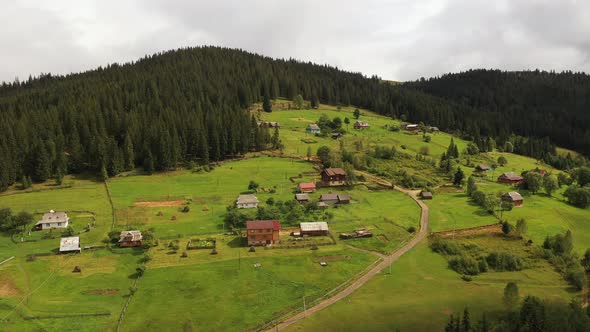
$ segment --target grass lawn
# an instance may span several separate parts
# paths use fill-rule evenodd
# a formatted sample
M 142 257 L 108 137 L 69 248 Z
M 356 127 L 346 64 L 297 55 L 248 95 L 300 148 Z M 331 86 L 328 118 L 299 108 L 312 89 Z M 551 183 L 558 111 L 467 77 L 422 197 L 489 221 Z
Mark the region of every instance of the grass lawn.
M 376 259 L 375 256 L 339 246 L 330 246 L 314 251 L 306 249 L 265 250 L 259 247 L 255 253 L 249 253 L 246 247 L 230 251 L 222 249 L 216 257 L 222 257 L 230 253 L 232 258 L 201 264 L 181 265 L 149 269 L 139 283 L 137 292 L 131 303 L 123 329 L 125 331 L 135 331 L 150 326 L 164 326 L 169 330 L 185 330 L 214 331 L 237 330 L 255 326 L 271 319 L 274 315 L 303 305 L 303 296 L 309 303 L 355 275 Z M 329 260 L 328 267 L 323 267 L 319 265 L 319 260 Z M 241 258 L 237 259 L 237 250 L 241 250 Z M 259 268 L 254 267 L 256 263 L 260 264 Z
M 569 287 L 559 274 L 546 267 L 542 267 L 516 272 L 489 272 L 476 277 L 471 283 L 461 280 L 459 275 L 447 267 L 447 261 L 441 256 L 431 251 L 426 242 L 422 242 L 416 248 L 405 255 L 392 266 L 390 276 L 387 269 L 349 297 L 289 327 L 286 331 L 309 331 L 326 330 L 349 331 L 391 331 L 398 328 L 402 331 L 442 331 L 450 313 L 461 311 L 468 305 L 473 320 L 480 317 L 482 312 L 493 312 L 502 308 L 502 299 L 503 289 L 508 281 L 517 281 L 521 296 L 534 295 L 544 298 L 561 299 L 568 301 L 578 293 L 569 292 Z

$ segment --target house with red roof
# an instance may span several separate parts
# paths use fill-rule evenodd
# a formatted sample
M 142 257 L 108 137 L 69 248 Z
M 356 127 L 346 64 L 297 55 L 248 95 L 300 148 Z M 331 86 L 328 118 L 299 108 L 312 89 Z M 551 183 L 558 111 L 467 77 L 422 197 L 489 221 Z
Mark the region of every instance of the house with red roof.
M 519 176 L 512 172 L 506 172 L 499 176 L 497 180 L 500 183 L 514 184 L 518 184 L 522 182 L 523 181 L 523 177 Z
M 302 182 L 304 183 L 300 183 L 298 187 L 299 187 L 299 192 L 302 193 L 312 193 L 316 191 L 316 184 L 313 182 Z
M 281 223 L 277 220 L 256 220 L 252 221 L 247 221 L 246 225 L 247 231 L 247 238 L 249 246 L 262 246 L 279 242 L 279 234 L 281 227 Z

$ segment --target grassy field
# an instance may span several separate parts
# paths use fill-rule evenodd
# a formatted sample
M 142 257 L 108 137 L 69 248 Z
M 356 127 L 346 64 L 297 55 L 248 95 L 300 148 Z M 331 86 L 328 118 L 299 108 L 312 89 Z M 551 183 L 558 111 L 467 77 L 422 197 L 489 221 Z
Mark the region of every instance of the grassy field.
M 344 300 L 317 313 L 290 327 L 286 331 L 308 331 L 323 330 L 350 331 L 392 331 L 398 328 L 402 331 L 441 331 L 451 313 L 461 311 L 468 305 L 472 316 L 479 318 L 482 312 L 492 313 L 502 308 L 502 299 L 503 289 L 508 281 L 514 281 L 518 283 L 521 295 L 535 295 L 543 298 L 560 299 L 567 301 L 578 294 L 570 292 L 568 286 L 559 274 L 546 265 L 518 272 L 488 272 L 474 278 L 473 282 L 464 282 L 459 275 L 447 267 L 447 261 L 441 256 L 431 251 L 426 242 L 422 242 L 392 266 L 390 275 L 388 269 L 370 281 L 358 291 Z

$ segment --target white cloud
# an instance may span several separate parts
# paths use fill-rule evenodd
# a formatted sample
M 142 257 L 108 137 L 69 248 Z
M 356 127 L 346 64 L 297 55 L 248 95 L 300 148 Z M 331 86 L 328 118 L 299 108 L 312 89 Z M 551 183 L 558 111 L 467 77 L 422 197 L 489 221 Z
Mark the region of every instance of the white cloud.
M 234 0 L 220 1 L 140 0 L 118 1 L 111 0 L 65 1 L 20 0 L 3 5 L 0 17 L 5 28 L 0 31 L 0 42 L 3 46 L 0 55 L 0 80 L 11 80 L 16 76 L 22 78 L 42 72 L 65 73 L 85 70 L 109 63 L 130 61 L 158 51 L 196 45 L 216 45 L 241 48 L 275 57 L 295 58 L 334 65 L 346 70 L 360 71 L 368 75 L 376 74 L 387 79 L 408 80 L 472 68 L 531 69 L 566 69 L 588 71 L 590 66 L 590 3 L 577 1 L 526 0 L 516 1 L 504 0 L 493 2 L 478 0 L 398 0 L 340 1 L 332 0 L 314 1 Z

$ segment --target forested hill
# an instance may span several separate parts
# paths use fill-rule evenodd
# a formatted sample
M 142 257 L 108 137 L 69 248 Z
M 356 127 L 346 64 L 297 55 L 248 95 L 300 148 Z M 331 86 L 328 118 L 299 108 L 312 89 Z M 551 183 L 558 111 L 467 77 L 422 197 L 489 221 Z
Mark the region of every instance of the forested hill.
M 583 73 L 565 72 L 561 73 L 538 71 L 508 72 L 496 70 L 471 70 L 466 72 L 445 75 L 441 77 L 407 83 L 406 86 L 474 108 L 480 112 L 479 128 L 485 135 L 504 136 L 512 132 L 524 136 L 549 137 L 553 143 L 590 155 L 590 76 Z
M 253 103 L 282 96 L 291 99 L 300 94 L 314 106 L 319 103 L 351 105 L 413 122 L 422 122 L 472 138 L 484 152 L 495 142 L 498 147 L 510 139 L 515 152 L 539 158 L 553 158 L 555 149 L 548 139 L 539 139 L 546 135 L 567 146 L 589 153 L 588 116 L 580 111 L 588 104 L 588 90 L 578 99 L 587 83 L 587 77 L 573 76 L 575 89 L 534 84 L 525 78 L 510 95 L 512 99 L 523 103 L 495 102 L 498 107 L 485 109 L 486 102 L 509 94 L 489 87 L 488 97 L 477 103 L 459 98 L 438 87 L 453 76 L 426 82 L 397 85 L 325 65 L 269 58 L 239 50 L 215 47 L 200 47 L 176 50 L 148 56 L 133 63 L 114 65 L 82 73 L 59 77 L 44 75 L 21 82 L 5 83 L 0 87 L 0 192 L 17 181 L 40 182 L 54 177 L 59 181 L 64 174 L 90 171 L 105 178 L 135 167 L 143 167 L 147 172 L 167 170 L 188 162 L 207 163 L 248 152 L 277 147 L 275 133 L 257 127 L 256 120 L 245 109 Z M 550 105 L 561 105 L 551 109 L 553 118 L 544 115 L 545 95 L 557 96 L 570 102 L 562 104 L 552 101 Z M 512 136 L 512 132 L 530 135 L 532 139 Z M 569 167 L 572 162 L 560 160 L 558 167 Z M 485 86 L 491 83 L 484 81 L 473 86 Z M 471 85 L 456 83 L 457 89 Z M 533 93 L 528 89 L 540 89 Z M 442 96 L 437 97 L 422 91 Z

